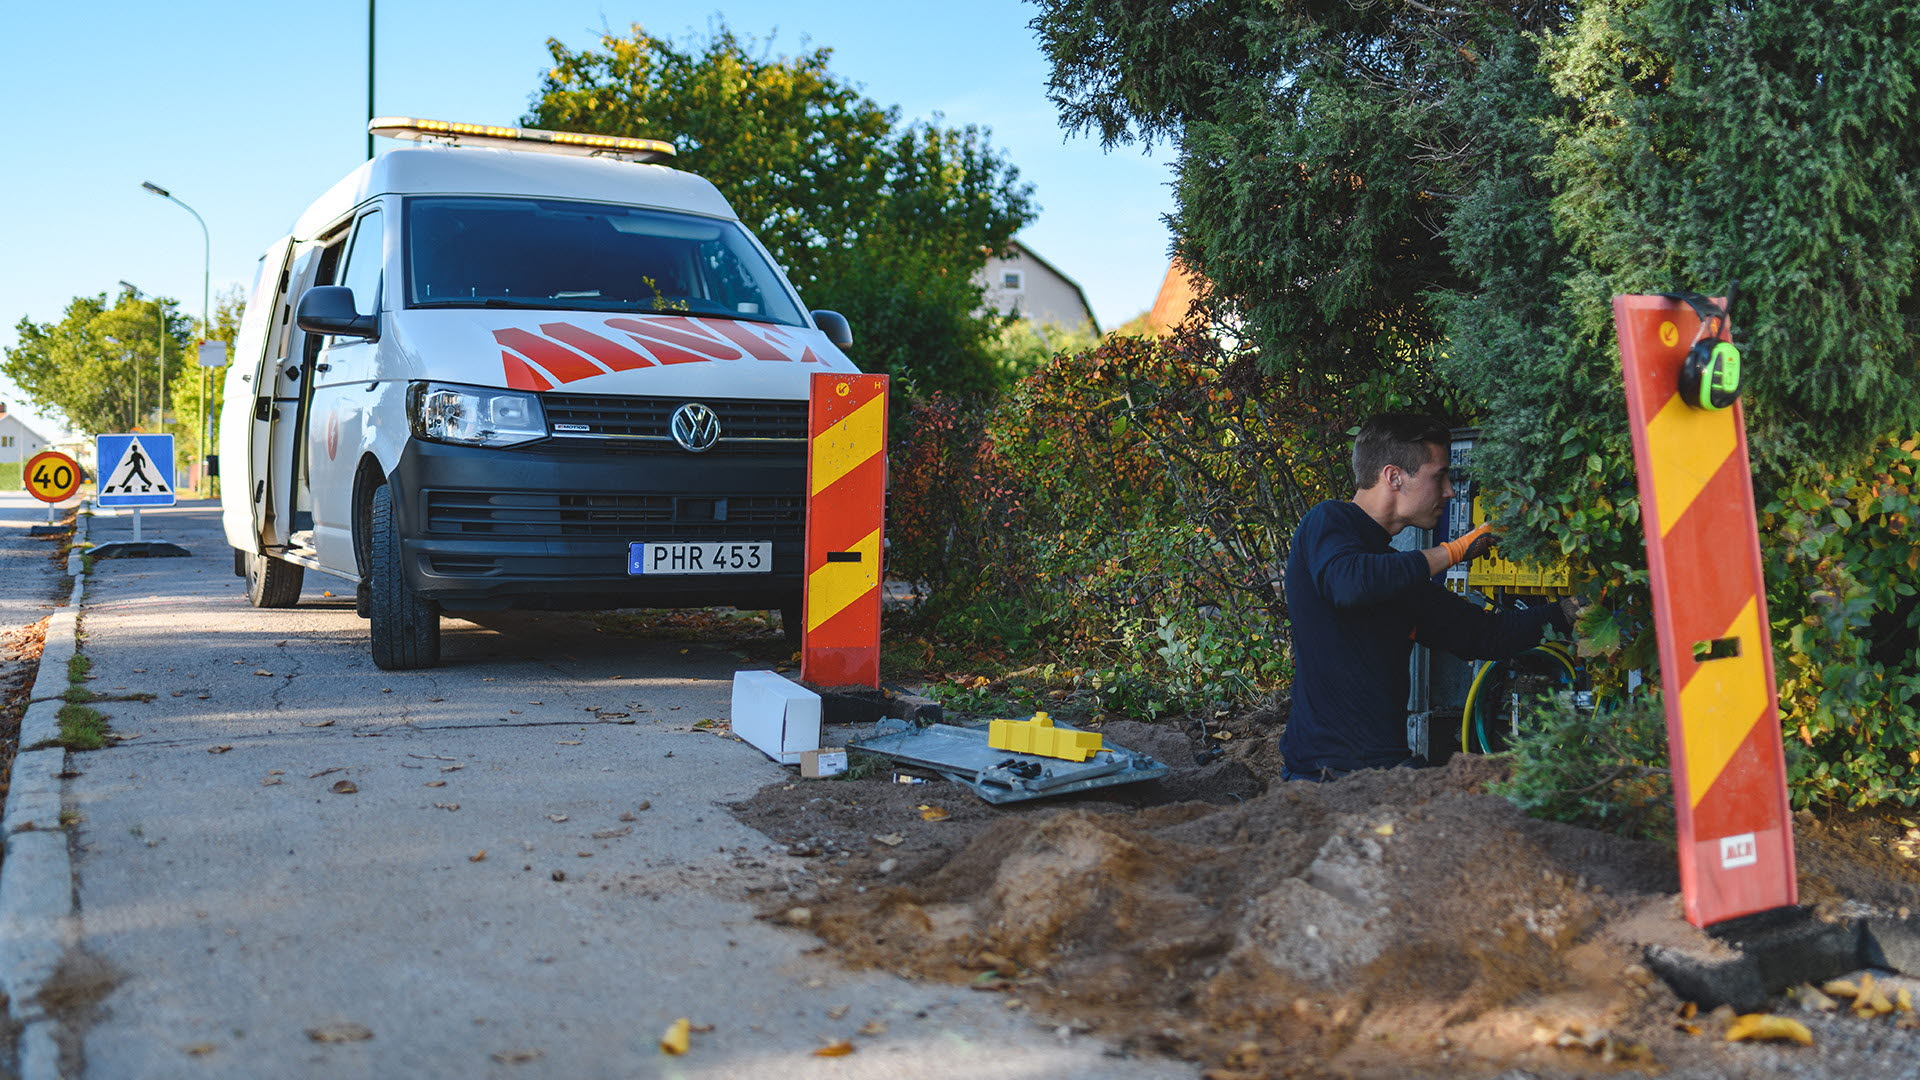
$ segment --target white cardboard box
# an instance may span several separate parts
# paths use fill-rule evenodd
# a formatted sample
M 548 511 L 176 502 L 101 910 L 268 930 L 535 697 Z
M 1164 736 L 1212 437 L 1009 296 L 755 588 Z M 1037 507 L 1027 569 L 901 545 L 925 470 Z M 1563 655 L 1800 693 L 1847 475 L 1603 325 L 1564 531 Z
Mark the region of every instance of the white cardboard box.
M 816 693 L 774 672 L 755 670 L 736 672 L 732 690 L 731 723 L 733 733 L 783 764 L 799 764 L 802 752 L 820 749 L 821 699 Z

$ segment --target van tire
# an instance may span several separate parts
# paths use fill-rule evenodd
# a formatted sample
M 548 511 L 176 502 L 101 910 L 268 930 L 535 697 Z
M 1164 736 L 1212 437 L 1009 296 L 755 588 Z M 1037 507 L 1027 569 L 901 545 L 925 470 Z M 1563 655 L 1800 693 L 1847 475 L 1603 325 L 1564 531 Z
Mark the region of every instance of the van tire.
M 432 667 L 439 661 L 440 631 L 437 605 L 416 595 L 406 581 L 391 486 L 382 484 L 371 496 L 368 602 L 372 659 L 383 670 L 406 670 Z
M 263 554 L 249 553 L 245 558 L 247 593 L 250 604 L 257 608 L 293 608 L 299 603 L 305 568 Z
M 796 600 L 788 604 L 782 605 L 779 609 L 783 639 L 786 646 L 797 651 L 802 647 L 803 607 L 802 601 Z

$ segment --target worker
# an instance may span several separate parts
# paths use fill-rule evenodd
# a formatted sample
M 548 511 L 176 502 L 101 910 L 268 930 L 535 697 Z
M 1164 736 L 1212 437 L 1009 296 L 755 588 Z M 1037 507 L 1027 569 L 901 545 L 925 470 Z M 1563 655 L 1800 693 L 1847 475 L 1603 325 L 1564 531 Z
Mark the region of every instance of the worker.
M 1407 739 L 1408 659 L 1414 642 L 1467 659 L 1507 659 L 1540 642 L 1546 625 L 1567 629 L 1567 613 L 1558 605 L 1494 613 L 1482 609 L 1432 580 L 1448 568 L 1484 555 L 1498 539 L 1486 524 L 1461 537 L 1424 550 L 1393 551 L 1389 541 L 1406 527 L 1434 528 L 1454 491 L 1449 460 L 1450 431 L 1430 416 L 1390 412 L 1365 421 L 1354 440 L 1352 462 L 1356 490 L 1352 499 L 1322 501 L 1303 517 L 1294 538 L 1284 575 L 1295 667 L 1291 713 L 1281 741 L 1285 779 L 1330 780 L 1357 770 L 1427 764 L 1411 752 Z

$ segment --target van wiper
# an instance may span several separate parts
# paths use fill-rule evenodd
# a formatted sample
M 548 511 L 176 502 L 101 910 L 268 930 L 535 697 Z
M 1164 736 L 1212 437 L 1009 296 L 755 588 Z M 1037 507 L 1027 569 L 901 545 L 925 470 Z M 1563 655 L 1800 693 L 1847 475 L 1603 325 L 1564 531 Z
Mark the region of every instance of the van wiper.
M 721 310 L 692 309 L 665 311 L 648 309 L 635 313 L 644 316 L 705 318 L 714 318 L 738 321 L 748 321 L 772 325 L 794 325 L 759 315 L 752 315 Z
M 552 309 L 569 306 L 548 300 L 529 300 L 493 297 L 491 298 L 476 298 L 416 301 L 412 306 L 416 308 L 496 308 L 519 309 Z

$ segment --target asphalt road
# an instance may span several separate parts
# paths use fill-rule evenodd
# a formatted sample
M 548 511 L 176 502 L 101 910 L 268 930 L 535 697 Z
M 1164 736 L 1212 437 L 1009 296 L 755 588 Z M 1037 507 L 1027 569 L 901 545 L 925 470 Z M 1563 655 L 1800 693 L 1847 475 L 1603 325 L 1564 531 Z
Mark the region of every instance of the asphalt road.
M 30 527 L 47 523 L 46 505 L 22 492 L 0 491 L 0 630 L 8 630 L 38 621 L 60 602 L 54 592 L 65 566 L 50 559 L 52 540 L 28 538 Z
M 145 514 L 146 537 L 184 544 L 191 559 L 97 561 L 80 627 L 96 694 L 127 699 L 100 703 L 128 743 L 72 758 L 65 805 L 80 815 L 74 848 L 83 968 L 106 973 L 98 1006 L 76 1013 L 85 1077 L 625 1077 L 1148 1078 L 1193 1076 L 1180 1062 L 1114 1058 L 1094 1039 L 1061 1035 L 1003 1007 L 1003 997 L 839 968 L 808 935 L 757 920 L 740 890 L 795 879 L 799 866 L 719 806 L 790 774 L 748 746 L 695 728 L 697 720 L 724 717 L 736 656 L 707 647 L 602 636 L 582 617 L 509 614 L 446 622 L 443 666 L 420 673 L 382 673 L 369 661 L 364 630 L 340 584 L 310 573 L 301 607 L 268 612 L 248 608 L 210 503 Z M 710 1025 L 682 1058 L 658 1051 L 658 1036 L 680 1016 Z M 95 543 L 131 536 L 127 517 L 95 517 Z M 813 1057 L 812 1050 L 843 1037 L 858 1047 L 847 1057 Z M 855 1034 L 876 1019 L 885 1035 Z

